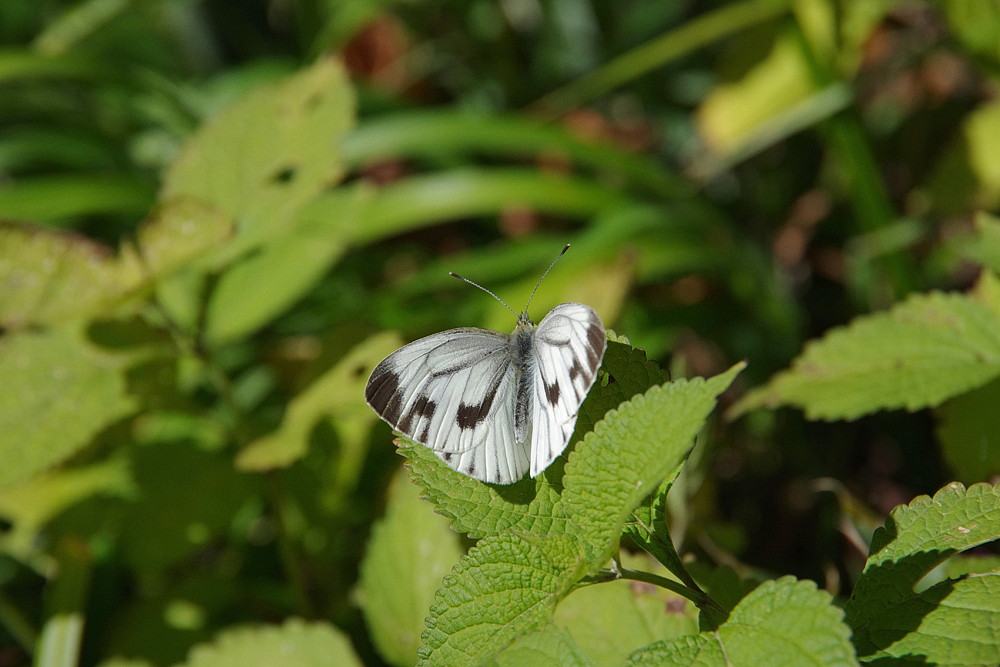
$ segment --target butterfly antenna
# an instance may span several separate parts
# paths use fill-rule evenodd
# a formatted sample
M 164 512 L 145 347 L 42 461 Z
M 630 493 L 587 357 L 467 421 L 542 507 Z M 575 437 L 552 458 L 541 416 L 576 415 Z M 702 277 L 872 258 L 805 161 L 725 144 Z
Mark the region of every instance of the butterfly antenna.
M 570 244 L 566 244 L 558 256 L 553 261 L 537 282 L 525 306 L 524 313 L 526 316 L 528 309 L 528 307 L 542 281 L 552 269 L 559 260 L 566 252 L 570 248 Z
M 453 272 L 449 272 L 451 276 L 461 280 L 466 283 L 478 288 L 487 293 L 507 308 L 515 317 L 519 317 L 518 313 L 511 308 L 510 306 L 494 293 L 488 289 Z

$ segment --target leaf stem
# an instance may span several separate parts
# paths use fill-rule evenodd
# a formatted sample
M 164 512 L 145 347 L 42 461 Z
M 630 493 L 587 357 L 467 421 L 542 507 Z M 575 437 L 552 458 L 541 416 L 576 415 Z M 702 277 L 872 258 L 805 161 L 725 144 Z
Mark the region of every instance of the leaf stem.
M 604 583 L 617 580 L 630 580 L 646 583 L 666 589 L 692 601 L 700 610 L 711 610 L 724 616 L 728 615 L 727 611 L 707 594 L 699 589 L 695 589 L 657 574 L 625 568 L 616 560 L 612 560 L 612 567 L 584 580 L 581 585 Z

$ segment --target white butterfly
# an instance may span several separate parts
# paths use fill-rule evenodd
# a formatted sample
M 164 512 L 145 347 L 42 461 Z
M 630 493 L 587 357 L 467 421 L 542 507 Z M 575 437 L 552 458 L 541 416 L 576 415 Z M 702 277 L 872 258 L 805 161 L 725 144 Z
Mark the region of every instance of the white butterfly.
M 574 302 L 555 306 L 536 327 L 527 315 L 527 305 L 512 334 L 471 327 L 454 329 L 421 338 L 392 353 L 373 370 L 366 387 L 366 400 L 376 413 L 396 430 L 431 448 L 450 468 L 481 481 L 508 485 L 522 478 L 527 470 L 535 478 L 565 449 L 574 429 L 579 408 L 594 382 L 607 345 L 605 330 L 597 314 L 588 306 Z

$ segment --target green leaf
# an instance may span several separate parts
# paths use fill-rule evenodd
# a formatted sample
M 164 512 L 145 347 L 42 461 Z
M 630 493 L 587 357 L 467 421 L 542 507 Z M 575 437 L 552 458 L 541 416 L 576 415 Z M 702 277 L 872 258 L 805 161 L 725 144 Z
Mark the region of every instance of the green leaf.
M 151 573 L 157 575 L 205 547 L 206 543 L 226 533 L 240 509 L 257 497 L 260 481 L 258 477 L 236 472 L 228 457 L 175 442 L 132 448 L 132 474 L 140 494 L 131 502 L 125 503 L 120 511 L 119 546 L 120 558 L 144 575 Z
M 240 470 L 259 471 L 290 466 L 306 454 L 311 433 L 320 419 L 326 415 L 339 436 L 341 445 L 341 461 L 350 460 L 355 473 L 363 457 L 371 426 L 378 418 L 367 406 L 359 404 L 357 397 L 362 395 L 370 370 L 381 360 L 402 344 L 397 334 L 383 333 L 370 338 L 355 347 L 332 368 L 315 380 L 289 403 L 285 416 L 278 430 L 251 443 L 241 451 L 236 460 L 236 465 Z M 337 481 L 346 481 L 341 475 Z
M 817 590 L 814 582 L 798 581 L 792 577 L 783 577 L 777 580 L 766 582 L 747 595 L 733 610 L 728 620 L 715 631 L 685 636 L 672 641 L 658 641 L 634 653 L 630 658 L 628 665 L 747 665 L 851 665 L 857 662 L 850 641 L 850 632 L 842 621 L 843 612 L 834 605 L 830 594 Z
M 1000 375 L 1000 316 L 975 299 L 959 294 L 931 293 L 914 296 L 887 312 L 858 318 L 847 326 L 831 331 L 820 340 L 810 343 L 788 370 L 778 374 L 765 386 L 749 393 L 733 408 L 736 415 L 763 406 L 793 405 L 803 408 L 810 419 L 850 419 L 882 409 L 905 408 L 911 410 L 937 405 L 949 398 L 985 384 Z
M 354 95 L 342 67 L 334 59 L 326 58 L 277 84 L 262 87 L 207 121 L 187 144 L 167 172 L 160 199 L 166 201 L 176 198 L 201 200 L 239 222 L 236 237 L 218 252 L 223 258 L 236 256 L 284 233 L 286 227 L 303 205 L 343 176 L 338 141 L 354 121 Z
M 578 588 L 559 604 L 554 617 L 554 623 L 567 630 L 585 655 L 597 665 L 621 664 L 639 647 L 658 640 L 671 639 L 698 632 L 698 611 L 690 602 L 661 588 L 640 582 L 620 580 Z
M 494 664 L 500 667 L 594 667 L 596 663 L 592 662 L 579 648 L 569 633 L 559 627 L 548 625 L 540 630 L 523 636 L 498 655 Z
M 104 494 L 124 497 L 136 492 L 126 462 L 121 457 L 85 467 L 46 472 L 0 490 L 0 515 L 14 526 L 0 536 L 0 549 L 26 561 L 40 547 L 39 531 L 53 518 L 72 505 L 95 494 Z
M 668 381 L 669 377 L 656 363 L 647 359 L 645 351 L 620 342 L 611 340 L 608 344 L 601 370 L 611 376 L 613 380 L 604 385 L 598 384 L 592 389 L 587 401 L 582 406 L 578 416 L 577 429 L 578 434 L 590 432 L 595 424 L 609 411 L 637 394 L 644 392 L 651 387 Z
M 151 218 L 138 229 L 134 245 L 124 245 L 121 262 L 125 266 L 119 271 L 128 272 L 133 261 L 142 266 L 137 269 L 141 280 L 158 279 L 188 265 L 216 248 L 234 233 L 234 225 L 230 218 L 199 201 L 182 199 L 162 203 L 154 211 Z
M 995 640 L 1000 624 L 1000 575 L 974 575 L 958 580 L 945 580 L 919 593 L 914 590 L 925 575 L 951 555 L 1000 538 L 1000 485 L 977 484 L 967 488 L 954 482 L 940 490 L 933 497 L 919 496 L 908 505 L 895 508 L 882 528 L 876 531 L 865 568 L 845 609 L 859 655 L 867 659 L 882 657 L 922 656 L 927 663 L 967 664 L 995 664 L 1000 661 L 1000 647 Z
M 545 539 L 506 533 L 483 539 L 463 557 L 436 595 L 420 650 L 420 665 L 445 665 L 452 667 L 481 664 L 494 656 L 520 636 L 542 627 L 548 623 L 556 604 L 582 576 L 585 565 L 578 543 L 569 537 L 553 536 Z
M 408 667 L 415 662 L 426 615 L 441 581 L 463 554 L 456 534 L 450 530 L 446 519 L 434 513 L 432 506 L 419 498 L 418 488 L 402 475 L 398 474 L 390 488 L 386 516 L 374 526 L 361 567 L 360 589 L 362 610 L 374 642 L 381 656 L 390 663 Z
M 107 248 L 77 235 L 64 234 L 56 231 L 11 224 L 0 224 L 0 325 L 10 328 L 19 328 L 34 324 L 53 324 L 100 310 L 120 292 L 112 258 Z
M 451 470 L 427 447 L 401 436 L 396 441 L 399 445 L 399 452 L 406 456 L 408 468 L 414 481 L 422 487 L 425 497 L 433 503 L 441 514 L 450 518 L 454 529 L 476 539 L 513 530 L 528 532 L 537 535 L 563 535 L 570 531 L 567 517 L 560 498 L 563 462 L 558 457 L 543 474 L 533 479 L 526 478 L 507 486 L 485 484 Z
M 7 335 L 0 340 L 0 406 L 0 458 L 4 463 L 0 470 L 0 487 L 22 480 L 67 458 L 89 443 L 95 434 L 104 427 L 130 413 L 136 406 L 127 394 L 123 373 L 125 359 L 109 354 L 90 344 L 76 330 L 52 329 L 47 331 Z
M 957 396 L 938 407 L 935 412 L 938 418 L 937 433 L 944 457 L 959 480 L 968 483 L 988 480 L 1000 474 L 1000 410 L 995 409 L 1000 403 L 1000 380 L 995 380 L 989 384 Z
M 611 554 L 623 527 L 633 511 L 686 457 L 695 436 L 716 404 L 716 397 L 726 389 L 745 364 L 741 363 L 710 379 L 682 380 L 654 387 L 609 412 L 579 444 L 571 455 L 565 471 L 563 501 L 585 544 L 592 572 L 602 566 Z
M 510 530 L 519 530 L 542 536 L 579 530 L 568 527 L 568 520 L 561 498 L 566 453 L 558 458 L 543 474 L 534 479 L 525 479 L 505 487 L 487 485 L 453 471 L 426 447 L 403 437 L 399 437 L 400 452 L 407 457 L 411 476 L 424 490 L 425 497 L 435 504 L 439 512 L 453 519 L 453 528 L 476 539 Z M 595 385 L 582 406 L 575 431 L 567 451 L 572 451 L 573 443 L 609 410 L 622 402 L 624 396 L 630 397 L 664 377 L 662 372 L 639 351 L 617 342 L 610 342 L 601 370 L 613 376 L 615 382 Z
M 209 343 L 218 344 L 239 339 L 256 330 L 286 310 L 312 288 L 345 251 L 365 200 L 358 195 L 364 191 L 354 188 L 340 188 L 327 196 L 338 199 L 337 214 L 322 220 L 300 220 L 256 252 L 241 259 L 221 276 L 211 296 L 206 312 L 205 335 Z
M 262 626 L 227 630 L 221 633 L 212 644 L 195 646 L 182 667 L 245 667 L 249 665 L 266 665 L 270 667 L 349 667 L 362 665 L 347 637 L 329 624 L 292 619 L 279 626 Z

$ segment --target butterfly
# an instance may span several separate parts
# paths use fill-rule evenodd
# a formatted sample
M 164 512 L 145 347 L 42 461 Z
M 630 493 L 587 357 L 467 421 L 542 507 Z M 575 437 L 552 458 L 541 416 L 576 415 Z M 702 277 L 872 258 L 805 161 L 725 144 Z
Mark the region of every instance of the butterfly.
M 521 479 L 527 471 L 532 478 L 543 472 L 566 447 L 573 432 L 581 404 L 594 383 L 608 343 L 603 325 L 594 309 L 579 303 L 564 303 L 553 308 L 536 327 L 527 313 L 534 290 L 522 314 L 518 314 L 492 292 L 453 273 L 456 277 L 492 295 L 518 318 L 513 334 L 472 327 L 452 329 L 415 340 L 391 354 L 376 366 L 366 383 L 366 403 L 395 430 L 432 449 L 450 468 L 483 482 L 508 485 Z M 568 244 L 535 285 L 535 290 L 568 248 Z

